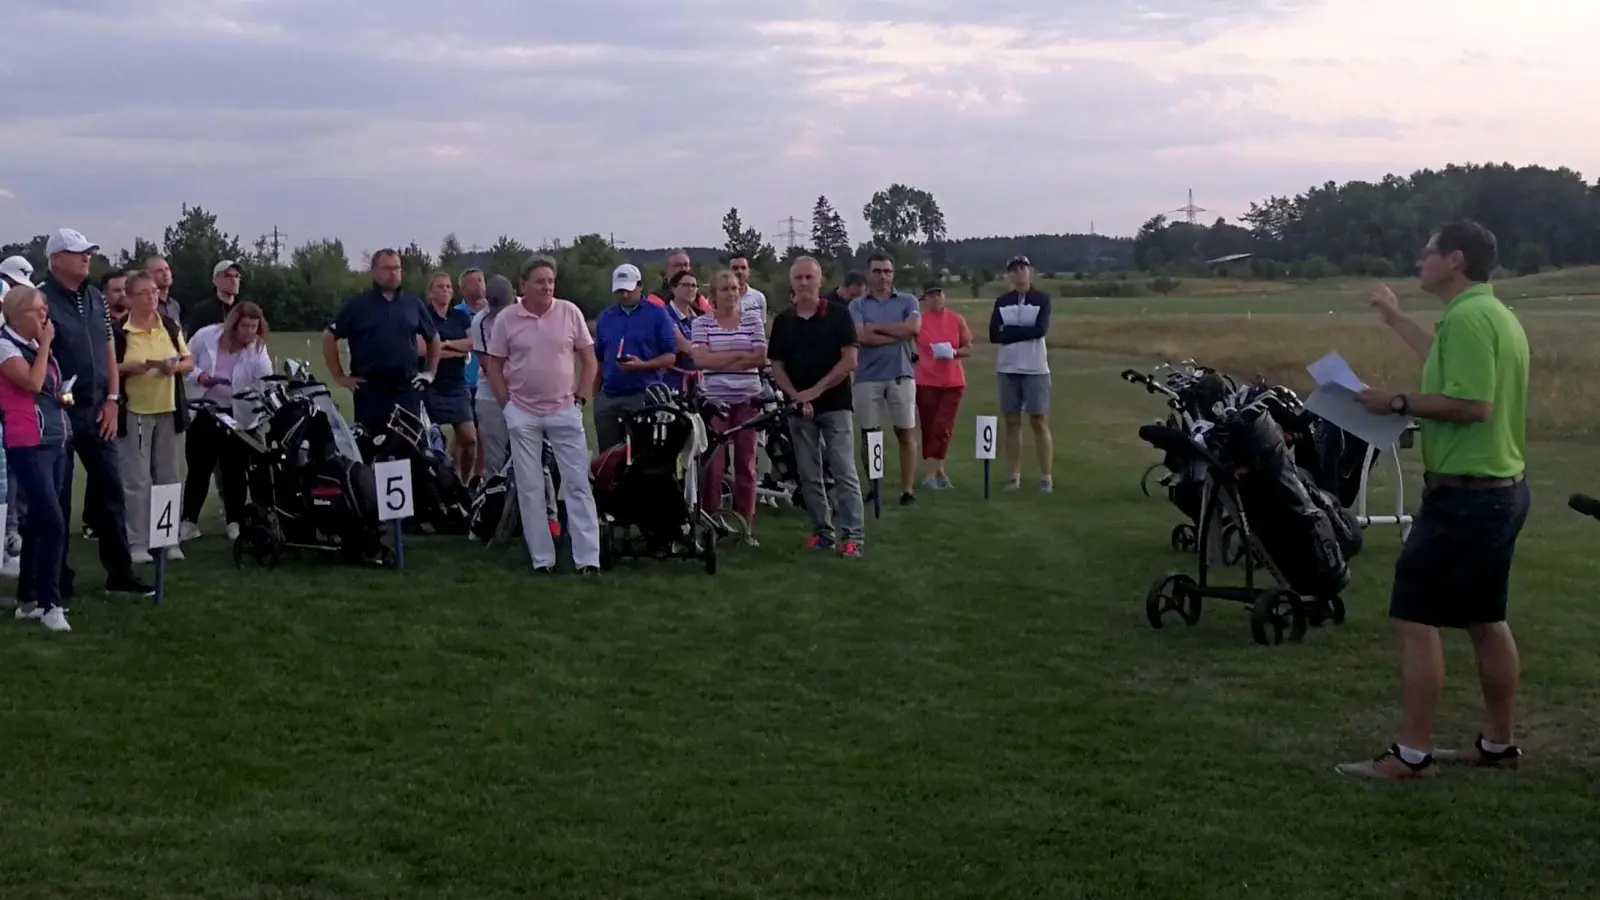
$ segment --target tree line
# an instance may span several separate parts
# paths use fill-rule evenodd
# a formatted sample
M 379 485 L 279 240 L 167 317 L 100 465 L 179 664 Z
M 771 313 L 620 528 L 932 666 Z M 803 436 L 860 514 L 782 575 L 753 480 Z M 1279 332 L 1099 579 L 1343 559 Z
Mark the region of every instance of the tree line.
M 1155 217 L 1145 222 L 1133 240 L 1133 263 L 1144 271 L 1203 274 L 1207 261 L 1238 254 L 1253 254 L 1246 267 L 1255 277 L 1311 279 L 1349 274 L 1385 277 L 1413 270 L 1417 255 L 1434 226 L 1454 218 L 1471 218 L 1491 229 L 1498 237 L 1502 267 L 1517 274 L 1533 274 L 1545 268 L 1600 263 L 1600 180 L 1592 184 L 1574 169 L 1502 164 L 1472 164 L 1420 170 L 1408 176 L 1389 174 L 1379 181 L 1326 182 L 1293 197 L 1273 196 L 1251 206 L 1235 225 L 1220 219 L 1208 226 Z
M 880 248 L 892 254 L 901 268 L 900 284 L 911 289 L 932 278 L 965 280 L 974 295 L 1001 275 L 1007 258 L 1025 253 L 1041 273 L 1070 274 L 1083 283 L 1063 286 L 1062 291 L 1107 296 L 1137 295 L 1146 289 L 1130 273 L 1154 273 L 1150 290 L 1172 290 L 1178 276 L 1212 274 L 1208 260 L 1251 253 L 1233 272 L 1264 278 L 1320 278 L 1343 274 L 1387 276 L 1410 270 L 1432 226 L 1452 218 L 1471 217 L 1493 229 L 1501 241 L 1503 265 L 1522 274 L 1549 267 L 1600 262 L 1600 187 L 1571 169 L 1500 165 L 1453 165 L 1370 182 L 1325 183 L 1292 198 L 1274 196 L 1251 206 L 1238 225 L 1220 219 L 1208 226 L 1153 217 L 1131 238 L 1079 234 L 949 239 L 944 214 L 930 191 L 897 183 L 873 194 L 860 211 L 868 230 L 857 242 L 828 196 L 818 197 L 803 246 L 779 248 L 731 208 L 723 218 L 723 246 L 686 248 L 697 266 L 711 268 L 739 254 L 751 260 L 754 285 L 765 293 L 774 312 L 787 305 L 786 263 L 802 253 L 818 257 L 834 283 Z M 183 204 L 179 219 L 164 230 L 160 243 L 138 237 L 133 248 L 95 258 L 92 277 L 162 254 L 174 269 L 174 296 L 188 304 L 212 295 L 210 272 L 219 259 L 236 259 L 244 273 L 244 296 L 263 305 L 276 328 L 311 331 L 324 327 L 342 299 L 368 287 L 367 257 L 353 257 L 336 237 L 310 241 L 283 254 L 266 234 L 246 246 L 203 207 Z M 400 247 L 406 290 L 421 294 L 432 271 L 459 273 L 470 266 L 513 279 L 524 261 L 538 251 L 558 261 L 558 293 L 593 315 L 611 301 L 609 272 L 624 261 L 641 266 L 648 287 L 659 284 L 666 249 L 622 249 L 596 233 L 532 248 L 505 234 L 485 250 L 466 250 L 452 233 L 432 252 L 413 241 Z M 43 273 L 46 236 L 0 246 L 0 256 L 23 254 Z

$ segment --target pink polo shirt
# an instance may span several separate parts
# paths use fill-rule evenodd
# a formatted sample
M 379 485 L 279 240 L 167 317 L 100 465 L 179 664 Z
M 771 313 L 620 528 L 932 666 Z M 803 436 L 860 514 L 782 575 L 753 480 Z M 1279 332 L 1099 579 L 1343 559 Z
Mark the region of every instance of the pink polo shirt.
M 542 314 L 533 313 L 521 302 L 507 307 L 496 317 L 487 346 L 487 354 L 504 359 L 503 370 L 511 403 L 531 415 L 549 416 L 569 408 L 575 403 L 575 352 L 593 347 L 593 340 L 580 308 L 567 300 L 554 299 L 551 307 Z

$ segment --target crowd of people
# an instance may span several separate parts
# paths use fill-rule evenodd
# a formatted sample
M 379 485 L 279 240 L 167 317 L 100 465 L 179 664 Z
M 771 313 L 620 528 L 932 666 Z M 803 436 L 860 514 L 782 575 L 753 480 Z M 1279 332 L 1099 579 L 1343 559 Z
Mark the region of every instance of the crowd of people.
M 625 263 L 612 273 L 613 303 L 590 324 L 576 305 L 555 296 L 555 261 L 533 256 L 513 281 L 478 270 L 430 273 L 424 298 L 403 291 L 401 256 L 388 248 L 371 256 L 371 288 L 342 302 L 322 338 L 330 380 L 351 392 L 354 421 L 380 431 L 400 406 L 450 431 L 450 453 L 462 480 L 473 484 L 512 461 L 533 569 L 554 571 L 556 547 L 544 523 L 543 449 L 548 445 L 563 481 L 575 565 L 580 573 L 598 573 L 599 525 L 587 476 L 592 453 L 621 441 L 625 415 L 643 406 L 652 387 L 694 378 L 722 411 L 711 427 L 731 430 L 759 412 L 767 372 L 794 408 L 789 423 L 811 531 L 803 545 L 852 557 L 863 554 L 865 496 L 855 453 L 866 451 L 860 433 L 889 426 L 898 446 L 900 504 L 915 505 L 920 459 L 924 489 L 953 488 L 945 463 L 975 339 L 965 319 L 946 305 L 942 283 L 928 282 L 917 296 L 895 287 L 896 261 L 880 252 L 824 295 L 822 264 L 806 256 L 789 267 L 790 306 L 773 316 L 763 293 L 750 285 L 750 260 L 736 256 L 703 283 L 686 251 L 668 252 L 661 284 L 648 291 L 639 267 Z M 96 541 L 108 591 L 148 596 L 155 592 L 134 567 L 150 562 L 149 505 L 152 484 L 184 483 L 178 540 L 166 558 L 183 560 L 182 543 L 200 538 L 200 515 L 215 483 L 229 540 L 237 537 L 247 500 L 245 450 L 213 416 L 192 416 L 190 400 L 209 400 L 248 429 L 257 413 L 238 397 L 273 372 L 266 313 L 242 297 L 242 266 L 220 259 L 212 269 L 213 297 L 174 298 L 170 262 L 158 255 L 89 283 L 89 267 L 100 247 L 73 229 L 58 229 L 48 238 L 43 276 L 22 256 L 0 261 L 6 323 L 0 345 L 0 399 L 4 400 L 6 540 L 0 548 L 0 571 L 18 578 L 16 615 L 64 632 L 76 581 L 66 553 L 77 461 L 85 474 L 82 535 Z M 1044 345 L 1051 299 L 1033 286 L 1033 267 L 1024 256 L 1006 266 L 1013 289 L 995 301 L 988 338 L 1000 346 L 998 375 L 1008 490 L 1021 487 L 1021 429 L 1026 416 L 1038 449 L 1040 490 L 1050 491 L 1049 370 Z M 752 525 L 757 510 L 758 435 L 740 430 L 711 461 L 708 475 L 718 484 L 731 465 L 733 510 Z M 702 498 L 708 513 L 719 512 L 723 493 L 710 489 Z M 593 404 L 594 447 L 581 408 Z
M 449 427 L 457 472 L 469 482 L 512 462 L 534 571 L 553 572 L 557 550 L 545 521 L 544 448 L 548 444 L 561 475 L 576 568 L 584 574 L 599 572 L 599 524 L 589 480 L 590 448 L 582 406 L 592 404 L 598 449 L 621 441 L 623 417 L 657 390 L 693 376 L 723 411 L 711 427 L 729 430 L 754 413 L 766 369 L 790 405 L 788 424 L 810 529 L 804 546 L 852 557 L 863 554 L 866 501 L 856 463 L 859 429 L 891 428 L 898 446 L 900 503 L 915 505 L 919 457 L 928 490 L 952 488 L 944 460 L 965 388 L 974 335 L 934 281 L 915 296 L 895 288 L 896 262 L 883 252 L 824 295 L 822 265 L 803 256 L 789 266 L 790 305 L 775 316 L 749 281 L 749 260 L 737 257 L 702 285 L 686 251 L 669 252 L 662 285 L 647 294 L 637 266 L 617 266 L 611 282 L 616 301 L 590 326 L 578 306 L 555 296 L 556 262 L 536 255 L 510 280 L 476 271 L 431 274 L 424 299 L 403 292 L 401 256 L 387 249 L 371 257 L 372 287 L 342 304 L 322 340 L 331 379 L 352 392 L 356 421 L 377 431 L 399 406 Z M 193 540 L 212 479 L 220 488 L 226 533 L 236 537 L 246 496 L 241 452 L 222 430 L 189 417 L 190 395 L 228 406 L 247 428 L 254 412 L 234 397 L 272 372 L 267 316 L 241 298 L 241 266 L 223 259 L 213 267 L 214 296 L 187 305 L 171 295 L 172 268 L 159 257 L 88 283 L 95 244 L 69 228 L 49 234 L 42 279 L 21 256 L 0 260 L 0 399 L 7 537 L 0 549 L 0 570 L 18 577 L 16 616 L 62 632 L 77 580 L 66 554 L 76 460 L 86 475 L 83 533 L 96 541 L 108 591 L 151 596 L 134 565 L 148 561 L 149 485 L 175 482 L 187 464 L 180 541 Z M 1522 757 L 1512 735 L 1521 661 L 1506 618 L 1510 569 L 1531 500 L 1524 473 L 1529 347 L 1521 325 L 1488 285 L 1499 251 L 1492 232 L 1460 221 L 1436 229 L 1418 261 L 1422 288 L 1446 305 L 1434 330 L 1408 318 L 1387 286 L 1373 289 L 1370 304 L 1423 362 L 1421 392 L 1406 395 L 1368 387 L 1359 397 L 1370 412 L 1419 419 L 1425 472 L 1423 501 L 1397 563 L 1389 613 L 1399 644 L 1405 713 L 1398 739 L 1374 759 L 1338 766 L 1342 774 L 1384 779 L 1430 778 L 1440 761 L 1506 768 Z M 1020 488 L 1023 421 L 1035 436 L 1041 491 L 1051 491 L 1049 296 L 1034 286 L 1031 262 L 1019 255 L 1005 269 L 1012 288 L 994 301 L 987 337 L 996 347 L 1006 489 Z M 1443 677 L 1441 628 L 1465 629 L 1472 637 L 1488 715 L 1484 732 L 1463 751 L 1431 748 Z M 731 441 L 735 511 L 752 520 L 756 509 L 756 438 L 747 432 Z

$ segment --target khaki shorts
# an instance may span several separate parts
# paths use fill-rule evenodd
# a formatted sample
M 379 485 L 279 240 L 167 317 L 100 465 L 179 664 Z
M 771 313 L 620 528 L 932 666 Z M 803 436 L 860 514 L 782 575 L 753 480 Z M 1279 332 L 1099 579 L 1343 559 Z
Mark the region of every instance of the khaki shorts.
M 880 423 L 880 410 L 887 406 L 893 429 L 911 430 L 917 426 L 916 405 L 916 387 L 913 377 L 903 377 L 890 381 L 856 382 L 853 386 L 853 402 L 856 426 L 869 430 L 883 427 Z

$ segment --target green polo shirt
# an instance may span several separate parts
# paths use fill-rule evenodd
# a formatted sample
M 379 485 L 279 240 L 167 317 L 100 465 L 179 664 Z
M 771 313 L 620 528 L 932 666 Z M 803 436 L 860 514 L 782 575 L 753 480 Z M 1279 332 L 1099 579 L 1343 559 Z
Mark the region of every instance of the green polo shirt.
M 1479 284 L 1461 293 L 1448 304 L 1437 326 L 1435 338 L 1423 367 L 1421 393 L 1489 403 L 1493 408 L 1489 421 L 1467 424 L 1425 420 L 1420 421 L 1423 462 L 1428 471 L 1442 474 L 1504 479 L 1524 472 L 1526 410 L 1530 351 L 1525 333 L 1514 313 L 1496 298 L 1490 284 Z

